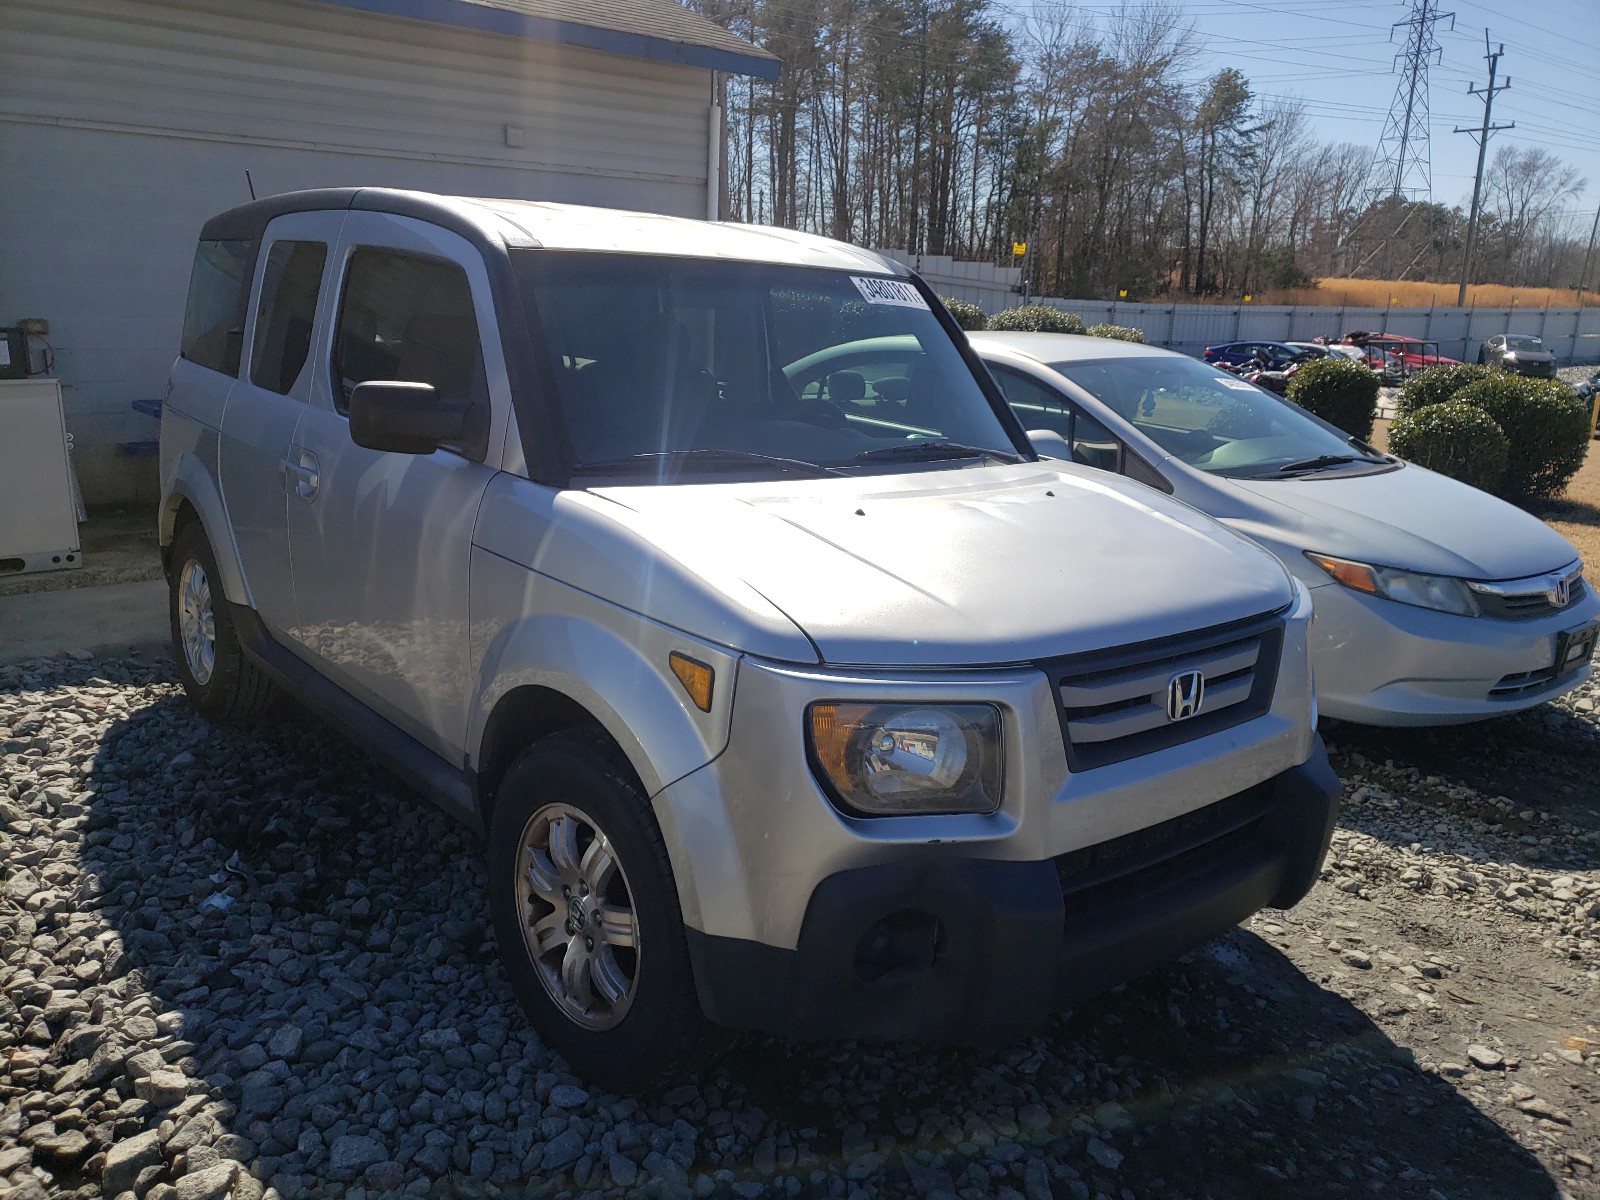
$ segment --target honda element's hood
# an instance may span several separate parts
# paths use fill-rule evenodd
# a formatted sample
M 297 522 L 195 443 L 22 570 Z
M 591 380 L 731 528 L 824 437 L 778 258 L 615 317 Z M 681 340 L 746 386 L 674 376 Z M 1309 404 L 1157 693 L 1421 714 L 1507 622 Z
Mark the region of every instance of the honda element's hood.
M 1067 463 L 1024 463 L 816 480 L 606 488 L 582 495 L 586 515 L 614 525 L 627 542 L 652 547 L 648 599 L 621 594 L 638 588 L 616 554 L 560 555 L 566 582 L 724 644 L 746 621 L 728 621 L 726 604 L 760 598 L 798 627 L 827 664 L 914 666 L 1010 663 L 1143 641 L 1277 610 L 1292 600 L 1292 584 L 1274 558 L 1190 508 L 1137 484 Z M 762 653 L 758 644 L 732 647 Z

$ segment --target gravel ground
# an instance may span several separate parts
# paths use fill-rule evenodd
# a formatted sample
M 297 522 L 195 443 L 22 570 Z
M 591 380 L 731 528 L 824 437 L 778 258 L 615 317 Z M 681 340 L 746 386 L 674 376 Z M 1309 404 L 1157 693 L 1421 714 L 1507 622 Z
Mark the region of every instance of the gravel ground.
M 251 730 L 214 729 L 192 715 L 163 663 L 59 658 L 0 669 L 0 1197 L 135 1195 L 157 1200 L 322 1196 L 737 1196 L 1103 1198 L 1395 1196 L 1425 1198 L 1600 1197 L 1600 683 L 1558 706 L 1455 734 L 1384 734 L 1328 729 L 1351 800 L 1323 881 L 1294 912 L 1265 914 L 1171 966 L 1064 1015 L 1028 1044 L 981 1050 L 742 1041 L 714 1071 L 662 1095 L 634 1100 L 589 1090 L 529 1032 L 493 955 L 477 845 L 334 736 L 297 715 Z M 1458 783 L 1501 759 L 1514 786 L 1479 793 Z

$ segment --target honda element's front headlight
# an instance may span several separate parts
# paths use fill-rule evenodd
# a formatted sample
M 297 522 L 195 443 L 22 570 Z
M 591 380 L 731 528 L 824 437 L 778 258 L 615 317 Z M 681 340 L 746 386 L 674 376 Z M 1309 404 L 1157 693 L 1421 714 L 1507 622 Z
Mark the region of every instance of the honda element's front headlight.
M 862 816 L 992 813 L 999 808 L 1003 775 L 1001 716 L 995 705 L 983 704 L 850 703 L 829 701 L 811 704 L 807 711 L 807 750 L 814 770 L 834 804 L 849 815 Z

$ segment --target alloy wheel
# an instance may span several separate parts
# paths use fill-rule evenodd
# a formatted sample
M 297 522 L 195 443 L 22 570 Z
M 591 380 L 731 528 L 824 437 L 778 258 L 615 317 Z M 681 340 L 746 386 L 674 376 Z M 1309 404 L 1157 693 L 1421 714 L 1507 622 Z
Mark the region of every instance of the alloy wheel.
M 610 840 L 592 818 L 568 804 L 553 803 L 536 810 L 523 829 L 517 852 L 516 898 L 524 944 L 548 995 L 568 1018 L 586 1029 L 607 1030 L 624 1020 L 638 990 L 639 942 L 632 891 Z
M 215 620 L 210 584 L 206 572 L 199 562 L 191 558 L 184 562 L 178 585 L 178 626 L 186 665 L 196 683 L 203 686 L 209 682 L 215 670 L 216 645 Z

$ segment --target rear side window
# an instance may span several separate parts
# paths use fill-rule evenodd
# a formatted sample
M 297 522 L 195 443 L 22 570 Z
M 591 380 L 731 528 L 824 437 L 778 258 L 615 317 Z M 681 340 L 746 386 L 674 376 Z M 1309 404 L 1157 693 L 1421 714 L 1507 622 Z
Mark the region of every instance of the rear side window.
M 468 278 L 460 267 L 447 261 L 380 249 L 358 249 L 351 257 L 334 340 L 333 363 L 336 407 L 347 413 L 349 396 L 358 384 L 372 380 L 430 383 L 443 401 L 487 400 L 487 385 Z
M 181 357 L 215 371 L 237 376 L 241 357 L 246 300 L 250 273 L 258 243 L 249 239 L 201 240 L 192 270 L 184 323 Z
M 308 356 L 327 249 L 325 243 L 306 241 L 282 241 L 274 243 L 267 257 L 251 359 L 251 381 L 257 386 L 287 396 L 299 376 Z

